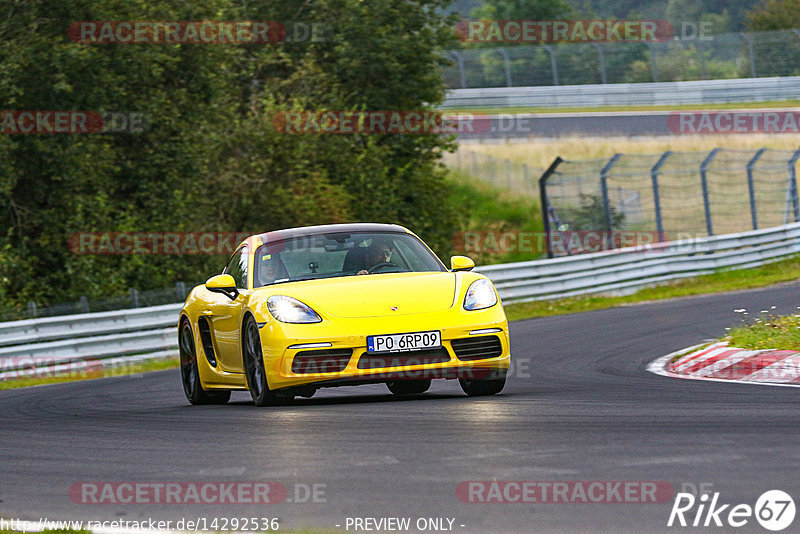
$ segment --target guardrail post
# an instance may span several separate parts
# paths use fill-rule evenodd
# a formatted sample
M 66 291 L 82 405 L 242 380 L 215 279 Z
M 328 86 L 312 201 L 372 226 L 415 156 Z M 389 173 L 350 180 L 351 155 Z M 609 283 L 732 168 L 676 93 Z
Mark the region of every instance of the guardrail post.
M 755 165 L 767 149 L 762 147 L 747 164 L 747 170 L 748 186 L 750 202 L 752 225 L 753 230 L 758 229 L 757 214 L 757 209 L 754 184 L 753 169 Z
M 750 63 L 751 77 L 756 79 L 757 75 L 755 63 L 755 57 L 753 45 L 752 40 L 749 36 L 744 33 L 739 33 L 740 37 L 744 40 L 747 45 L 748 49 Z
M 790 189 L 792 197 L 793 213 L 795 222 L 800 221 L 800 202 L 798 199 L 798 190 L 796 178 L 796 164 L 800 156 L 800 150 L 797 150 L 794 154 L 789 162 L 790 185 Z
M 506 82 L 507 87 L 513 87 L 510 66 L 510 60 L 507 51 L 502 47 L 497 49 L 497 50 L 503 58 L 504 67 Z
M 90 309 L 88 299 L 86 296 L 81 296 L 79 299 L 79 305 L 81 310 L 85 313 L 89 313 Z
M 658 174 L 661 168 L 672 153 L 672 151 L 665 151 L 651 170 L 651 177 L 654 200 L 654 206 L 657 230 L 658 234 L 658 242 L 664 242 L 664 235 L 662 213 L 658 180 Z
M 554 50 L 548 45 L 541 45 L 548 53 L 550 57 L 554 85 L 557 86 L 559 85 L 558 71 L 557 62 Z
M 651 75 L 654 82 L 658 82 L 658 73 L 656 61 L 656 56 L 655 47 L 653 43 L 649 42 L 647 43 L 650 53 L 650 61 Z
M 450 53 L 452 56 L 456 58 L 458 64 L 459 74 L 462 89 L 467 87 L 466 82 L 466 77 L 465 73 L 463 56 L 459 52 L 451 50 Z
M 601 171 L 600 176 L 600 181 L 602 198 L 604 211 L 605 225 L 605 230 L 609 232 L 613 230 L 612 225 L 609 199 L 607 181 L 607 176 L 609 172 L 623 154 L 617 153 L 611 158 Z M 609 241 L 613 243 L 613 239 Z
M 700 165 L 700 172 L 705 214 L 707 232 L 709 236 L 713 236 L 713 230 L 710 206 L 710 201 L 707 180 L 707 169 L 708 167 L 721 149 L 719 148 L 714 148 Z
M 27 304 L 27 314 L 28 316 L 33 318 L 37 317 L 37 306 L 35 302 L 30 300 Z
M 139 307 L 139 291 L 134 288 L 130 288 L 129 290 L 129 294 L 131 299 L 132 307 L 136 308 Z
M 602 84 L 607 84 L 607 80 L 606 67 L 604 55 L 602 49 L 598 43 L 589 43 L 598 51 L 600 69 L 601 81 Z
M 186 289 L 185 282 L 179 281 L 180 282 L 176 282 L 176 289 L 177 297 L 183 301 L 186 297 Z
M 539 186 L 542 210 L 543 218 L 543 228 L 547 254 L 548 258 L 552 258 L 553 256 L 550 237 L 550 208 L 547 193 L 547 181 L 551 175 L 555 172 L 557 168 L 563 161 L 562 157 L 557 157 L 539 179 Z

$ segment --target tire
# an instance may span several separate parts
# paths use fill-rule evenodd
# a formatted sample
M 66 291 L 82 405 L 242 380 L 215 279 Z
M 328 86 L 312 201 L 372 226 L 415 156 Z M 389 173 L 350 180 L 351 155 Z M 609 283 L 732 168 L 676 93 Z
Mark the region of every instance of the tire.
M 231 395 L 231 391 L 207 391 L 203 389 L 199 374 L 197 355 L 192 328 L 189 319 L 185 317 L 180 321 L 179 334 L 179 347 L 181 380 L 186 397 L 192 405 L 218 405 L 227 403 Z
M 463 379 L 458 379 L 462 390 L 469 396 L 487 396 L 494 395 L 502 391 L 505 386 L 507 371 L 503 370 L 492 373 L 493 377 L 488 379 L 473 380 Z
M 431 386 L 431 379 L 421 379 L 419 380 L 411 380 L 389 381 L 386 384 L 391 393 L 395 395 L 405 395 L 420 394 L 426 392 Z
M 279 396 L 269 389 L 265 368 L 258 325 L 252 316 L 247 316 L 242 331 L 242 349 L 247 385 L 255 406 L 264 406 L 284 404 L 292 400 L 294 396 Z

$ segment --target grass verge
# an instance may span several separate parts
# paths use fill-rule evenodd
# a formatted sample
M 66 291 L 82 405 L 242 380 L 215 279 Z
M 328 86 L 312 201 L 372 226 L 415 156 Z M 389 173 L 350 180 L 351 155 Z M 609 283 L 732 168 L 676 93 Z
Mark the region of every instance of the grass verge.
M 779 283 L 794 281 L 800 279 L 800 254 L 787 259 L 752 269 L 738 270 L 726 270 L 711 274 L 677 281 L 669 284 L 643 289 L 633 294 L 625 296 L 585 296 L 562 299 L 510 304 L 504 306 L 509 320 L 516 320 L 604 309 L 629 304 L 687 296 L 708 294 L 763 287 Z
M 746 309 L 738 310 L 743 316 L 743 323 L 739 326 L 731 328 L 728 338 L 731 346 L 748 349 L 761 349 L 800 350 L 800 315 L 780 316 L 775 315 L 769 310 L 761 310 L 752 322 L 748 322 Z
M 106 369 L 101 367 L 84 370 L 67 370 L 63 373 L 55 372 L 53 376 L 15 378 L 0 380 L 0 390 L 12 389 L 33 386 L 87 380 L 99 378 L 134 375 L 148 372 L 179 368 L 179 360 L 175 358 L 164 358 L 166 359 L 149 360 L 134 362 Z M 97 362 L 102 364 L 102 360 Z
M 516 236 L 520 233 L 531 234 L 540 234 L 544 231 L 540 205 L 538 199 L 495 187 L 456 170 L 450 170 L 451 193 L 450 202 L 455 205 L 462 221 L 461 234 L 453 238 L 454 253 L 467 255 L 480 265 L 525 261 L 543 257 L 543 253 L 533 250 L 521 250 L 522 247 L 506 247 L 492 239 L 486 239 L 489 234 L 498 238 L 504 234 L 509 233 Z M 465 233 L 479 234 L 485 238 L 465 241 Z

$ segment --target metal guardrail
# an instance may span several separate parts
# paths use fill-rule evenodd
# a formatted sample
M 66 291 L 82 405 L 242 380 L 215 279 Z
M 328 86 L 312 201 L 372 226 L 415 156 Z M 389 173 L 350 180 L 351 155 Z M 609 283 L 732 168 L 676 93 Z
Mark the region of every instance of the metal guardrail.
M 780 227 L 732 234 L 653 244 L 641 247 L 622 248 L 611 252 L 601 252 L 549 259 L 481 267 L 477 270 L 490 278 L 495 284 L 505 303 L 550 299 L 597 293 L 621 293 L 632 292 L 640 288 L 682 278 L 708 274 L 722 268 L 737 269 L 756 267 L 800 252 L 800 222 Z
M 441 109 L 528 107 L 553 108 L 646 105 L 714 104 L 733 102 L 757 102 L 791 100 L 800 99 L 800 77 L 796 76 L 781 77 L 728 79 L 674 82 L 547 86 L 454 89 L 449 91 Z
M 559 298 L 592 293 L 630 292 L 645 286 L 713 272 L 723 268 L 738 269 L 759 266 L 800 252 L 800 222 L 783 226 L 734 234 L 660 243 L 568 257 L 480 267 L 476 270 L 488 276 L 495 284 L 504 303 Z M 173 356 L 177 355 L 177 325 L 179 304 L 139 309 L 0 323 L 0 379 L 54 369 L 68 364 L 94 362 L 106 367 L 138 360 Z

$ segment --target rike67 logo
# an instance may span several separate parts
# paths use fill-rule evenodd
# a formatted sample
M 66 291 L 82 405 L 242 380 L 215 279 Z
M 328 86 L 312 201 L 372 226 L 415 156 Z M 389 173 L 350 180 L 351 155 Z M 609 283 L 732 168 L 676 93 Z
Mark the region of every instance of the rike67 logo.
M 795 504 L 791 496 L 780 490 L 771 490 L 762 494 L 757 500 L 754 507 L 744 503 L 735 505 L 720 503 L 720 492 L 714 492 L 711 496 L 704 494 L 697 497 L 690 493 L 677 493 L 671 512 L 667 526 L 696 527 L 720 527 L 727 526 L 737 528 L 749 524 L 753 518 L 764 528 L 771 531 L 782 531 L 791 525 L 795 517 Z

